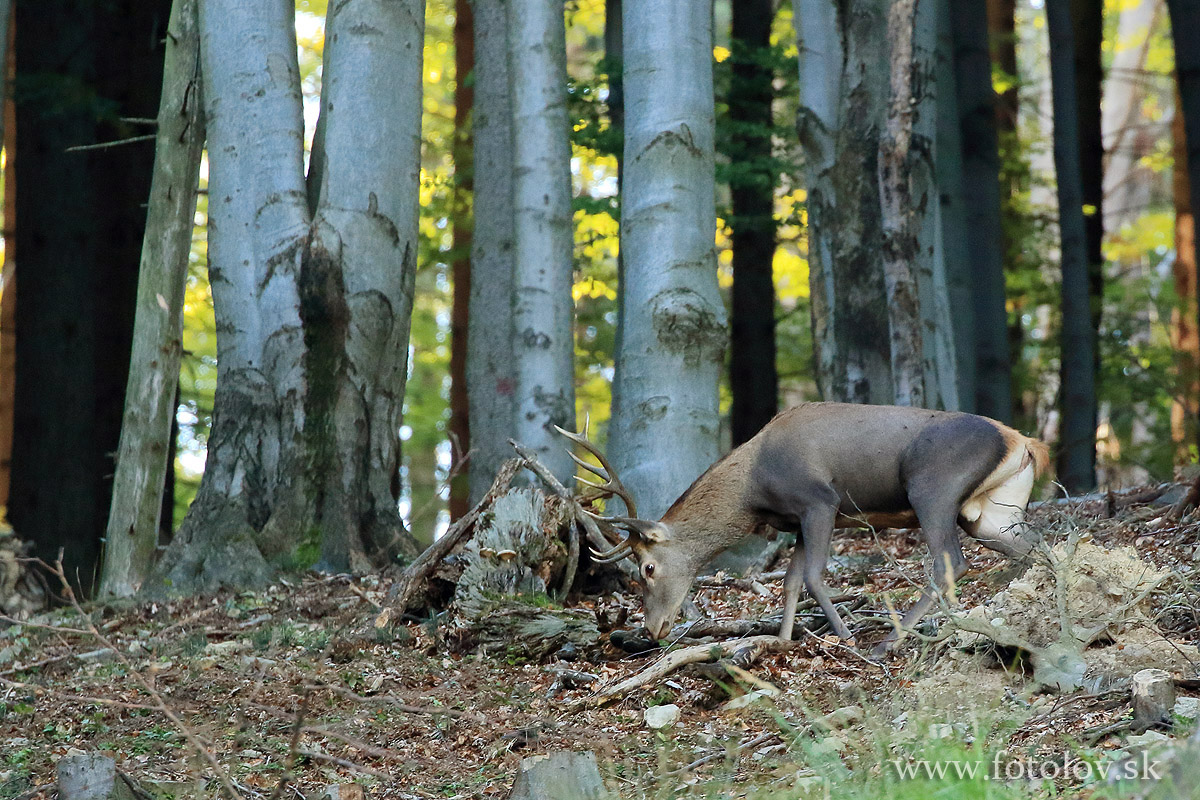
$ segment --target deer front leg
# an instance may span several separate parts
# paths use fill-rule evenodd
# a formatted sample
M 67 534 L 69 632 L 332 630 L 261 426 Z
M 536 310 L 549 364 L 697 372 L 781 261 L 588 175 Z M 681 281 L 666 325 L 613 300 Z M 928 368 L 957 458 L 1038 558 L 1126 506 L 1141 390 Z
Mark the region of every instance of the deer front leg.
M 842 639 L 851 639 L 852 635 L 833 603 L 823 576 L 830 554 L 831 542 L 836 514 L 836 505 L 822 506 L 807 509 L 801 516 L 801 535 L 804 545 L 803 579 L 808 592 L 818 603 L 835 633 Z M 794 615 L 795 600 L 791 604 Z
M 792 638 L 795 615 L 800 591 L 803 586 L 804 565 L 806 560 L 806 553 L 802 536 L 797 532 L 796 545 L 784 579 L 784 598 L 783 615 L 778 638 L 789 642 Z

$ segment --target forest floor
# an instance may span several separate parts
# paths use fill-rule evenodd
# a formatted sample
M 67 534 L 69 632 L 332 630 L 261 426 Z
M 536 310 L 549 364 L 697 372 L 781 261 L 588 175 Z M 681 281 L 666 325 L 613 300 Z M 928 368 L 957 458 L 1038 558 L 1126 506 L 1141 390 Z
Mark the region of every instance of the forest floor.
M 1142 504 L 1129 495 L 1072 507 L 1044 505 L 1032 522 L 1057 537 L 1072 529 L 1102 549 L 1134 547 L 1136 556 L 1170 576 L 1145 594 L 1147 614 L 1100 637 L 1082 687 L 1066 694 L 1039 693 L 1021 652 L 949 638 L 935 644 L 910 641 L 878 663 L 845 644 L 809 634 L 787 652 L 764 656 L 750 666 L 749 688 L 778 687 L 779 695 L 731 701 L 709 678 L 683 670 L 604 707 L 577 708 L 596 687 L 564 688 L 557 676 L 563 667 L 595 674 L 605 684 L 649 665 L 662 651 L 631 656 L 607 641 L 572 662 L 533 663 L 452 651 L 433 618 L 396 627 L 380 642 L 370 623 L 387 600 L 391 579 L 307 576 L 284 579 L 262 592 L 209 596 L 143 605 L 88 607 L 90 623 L 68 607 L 0 631 L 0 798 L 54 797 L 55 762 L 75 749 L 115 755 L 119 769 L 158 795 L 216 797 L 222 771 L 242 798 L 317 797 L 330 784 L 360 783 L 372 798 L 508 797 L 522 757 L 559 750 L 594 750 L 607 784 L 622 797 L 1062 797 L 1134 796 L 1139 787 L 1108 787 L 1102 773 L 1013 778 L 1010 764 L 1094 763 L 1184 741 L 1194 724 L 1177 715 L 1174 730 L 1131 733 L 1128 673 L 1159 661 L 1176 675 L 1185 711 L 1200 677 L 1200 523 L 1170 521 L 1164 506 Z M 839 532 L 830 582 L 834 593 L 864 599 L 843 604 L 864 611 L 909 603 L 925 571 L 918 532 Z M 712 580 L 697 590 L 695 604 L 708 617 L 739 619 L 777 614 L 782 594 L 778 580 L 759 583 Z M 958 601 L 968 609 L 996 596 L 1017 574 L 1005 562 L 971 543 L 966 548 L 972 570 L 958 587 Z M 569 605 L 638 624 L 641 604 L 634 594 L 573 598 Z M 997 774 L 973 778 L 903 775 L 905 765 L 971 762 Z M 648 728 L 644 709 L 669 702 L 680 707 L 679 719 L 664 729 Z

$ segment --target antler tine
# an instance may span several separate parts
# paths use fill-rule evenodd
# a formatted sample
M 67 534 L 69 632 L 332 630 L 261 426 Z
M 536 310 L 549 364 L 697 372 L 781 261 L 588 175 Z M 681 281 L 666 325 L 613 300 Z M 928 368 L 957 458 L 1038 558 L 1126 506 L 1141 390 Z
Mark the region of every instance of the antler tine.
M 594 549 L 590 549 L 594 562 L 600 564 L 608 564 L 617 562 L 631 555 L 632 549 L 627 539 L 610 550 L 602 552 Z
M 571 432 L 556 425 L 558 432 L 582 447 L 600 462 L 601 468 L 596 467 L 583 461 L 572 453 L 571 457 L 584 468 L 601 478 L 604 484 L 595 484 L 589 481 L 582 481 L 605 492 L 618 497 L 624 502 L 629 516 L 637 517 L 636 505 L 631 494 L 622 484 L 605 456 L 596 445 L 587 439 L 585 435 Z

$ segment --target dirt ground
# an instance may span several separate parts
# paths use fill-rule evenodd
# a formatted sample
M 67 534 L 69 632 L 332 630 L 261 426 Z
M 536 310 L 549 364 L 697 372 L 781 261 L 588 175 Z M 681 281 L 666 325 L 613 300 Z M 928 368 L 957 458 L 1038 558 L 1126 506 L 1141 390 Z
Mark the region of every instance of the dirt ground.
M 265 591 L 200 597 L 164 603 L 88 608 L 99 637 L 69 608 L 0 629 L 0 798 L 52 797 L 56 760 L 74 750 L 108 752 L 124 772 L 148 788 L 182 796 L 217 797 L 221 771 L 242 797 L 316 797 L 330 784 L 360 783 L 371 797 L 418 798 L 507 797 L 522 757 L 563 749 L 596 751 L 606 780 L 624 797 L 715 791 L 726 797 L 795 786 L 814 760 L 797 742 L 806 730 L 829 731 L 844 766 L 868 765 L 870 754 L 847 752 L 885 729 L 892 738 L 956 731 L 969 741 L 1002 721 L 1008 745 L 1049 752 L 1065 741 L 1118 749 L 1129 732 L 1103 730 L 1129 718 L 1127 683 L 1110 673 L 1067 695 L 1037 694 L 1021 654 L 1000 648 L 909 642 L 881 663 L 866 658 L 872 633 L 856 648 L 811 634 L 786 653 L 762 657 L 748 671 L 782 691 L 778 697 L 738 708 L 712 680 L 687 669 L 603 708 L 571 708 L 600 685 L 633 674 L 662 653 L 627 654 L 604 637 L 594 652 L 562 653 L 570 659 L 531 663 L 452 651 L 443 620 L 417 617 L 381 634 L 370 624 L 389 597 L 390 577 L 307 576 L 282 579 Z M 1178 678 L 1200 677 L 1197 565 L 1200 561 L 1200 523 L 1165 519 L 1166 507 L 1139 501 L 1136 493 L 1076 506 L 1043 506 L 1032 523 L 1054 537 L 1076 529 L 1087 542 L 1106 548 L 1132 546 L 1144 560 L 1172 576 L 1147 596 L 1150 618 L 1137 626 L 1182 654 L 1172 667 Z M 861 621 L 910 601 L 925 573 L 918 531 L 839 532 L 829 583 Z M 711 580 L 696 590 L 695 605 L 708 618 L 756 618 L 778 613 L 782 590 L 777 579 L 756 584 Z M 966 548 L 972 569 L 958 588 L 958 601 L 968 609 L 997 594 L 1016 574 L 1003 560 L 971 543 Z M 635 594 L 611 593 L 598 597 L 572 597 L 568 605 L 637 626 L 641 607 Z M 646 726 L 644 710 L 666 702 L 681 708 L 677 723 L 658 730 Z M 600 683 L 566 688 L 558 677 L 564 668 L 594 674 Z M 1115 648 L 1110 660 L 1121 662 L 1119 636 L 1097 646 Z

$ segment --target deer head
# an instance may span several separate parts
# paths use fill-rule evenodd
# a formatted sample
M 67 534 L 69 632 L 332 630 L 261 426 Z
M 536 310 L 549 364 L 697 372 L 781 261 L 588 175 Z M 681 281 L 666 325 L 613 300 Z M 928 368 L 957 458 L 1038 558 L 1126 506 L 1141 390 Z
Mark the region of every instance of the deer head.
M 654 638 L 662 638 L 668 633 L 683 604 L 699 567 L 693 547 L 681 537 L 674 536 L 670 525 L 663 521 L 638 519 L 635 500 L 622 484 L 603 453 L 582 434 L 574 433 L 555 426 L 560 433 L 596 457 L 600 463 L 599 467 L 569 453 L 576 464 L 601 479 L 600 483 L 576 476 L 577 480 L 595 490 L 585 501 L 617 496 L 624 502 L 629 516 L 603 516 L 590 513 L 613 546 L 605 551 L 591 550 L 593 559 L 600 564 L 614 563 L 628 557 L 637 561 L 643 597 L 645 627 Z

